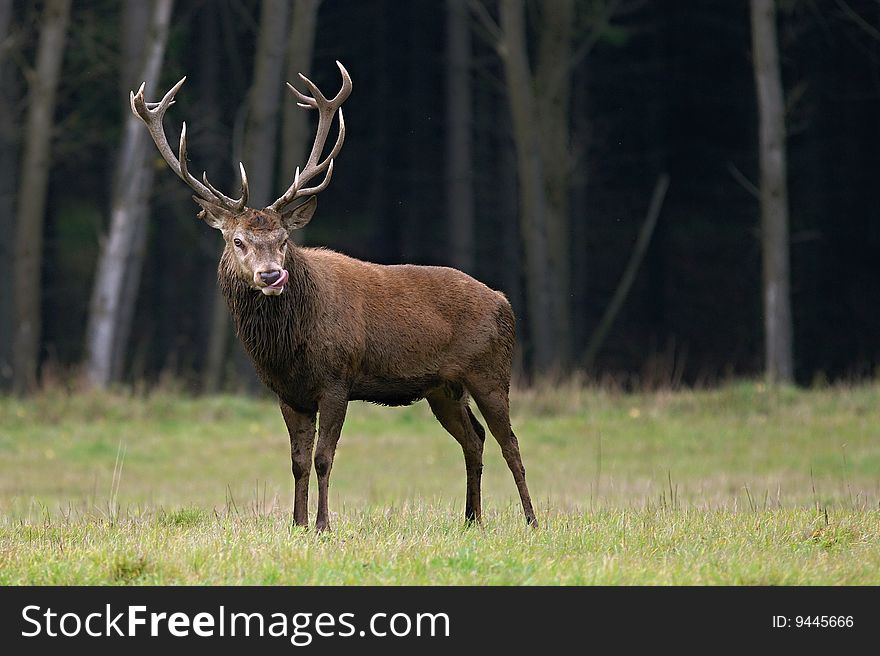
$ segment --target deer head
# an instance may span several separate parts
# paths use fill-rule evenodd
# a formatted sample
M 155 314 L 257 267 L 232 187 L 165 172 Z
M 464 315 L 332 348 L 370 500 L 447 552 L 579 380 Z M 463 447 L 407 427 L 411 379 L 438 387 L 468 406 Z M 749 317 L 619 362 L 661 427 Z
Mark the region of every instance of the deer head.
M 289 276 L 284 266 L 290 232 L 302 228 L 311 220 L 317 205 L 317 195 L 329 185 L 333 171 L 334 161 L 341 149 L 345 136 L 345 125 L 341 106 L 353 90 L 351 78 L 342 64 L 336 61 L 343 80 L 342 87 L 335 97 L 328 100 L 308 78 L 299 74 L 312 96 L 304 94 L 288 83 L 288 87 L 295 96 L 299 107 L 318 110 L 318 123 L 315 139 L 308 159 L 302 171 L 297 167 L 292 184 L 284 194 L 267 207 L 260 209 L 247 208 L 248 182 L 243 164 L 239 163 L 241 182 L 240 198 L 234 199 L 214 188 L 204 172 L 201 182 L 188 172 L 187 161 L 186 122 L 182 127 L 177 156 L 170 147 L 162 125 L 163 117 L 187 78 L 180 79 L 158 103 L 145 102 L 143 85 L 130 98 L 132 112 L 145 123 L 160 153 L 168 165 L 196 194 L 192 197 L 201 208 L 198 217 L 222 232 L 227 253 L 232 257 L 241 275 L 252 288 L 268 296 L 281 295 Z M 339 134 L 331 152 L 322 161 L 321 157 L 336 111 L 339 115 Z M 324 176 L 319 184 L 308 187 L 304 185 L 323 172 Z M 306 198 L 305 202 L 291 209 L 285 209 L 296 200 Z

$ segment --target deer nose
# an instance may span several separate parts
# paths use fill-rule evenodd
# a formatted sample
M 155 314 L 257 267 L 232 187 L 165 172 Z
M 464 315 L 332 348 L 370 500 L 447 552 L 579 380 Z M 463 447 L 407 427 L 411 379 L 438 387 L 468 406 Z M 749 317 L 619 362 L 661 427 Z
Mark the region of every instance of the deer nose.
M 267 285 L 271 285 L 278 281 L 282 277 L 282 272 L 278 270 L 274 270 L 276 271 L 260 272 L 259 276 L 261 280 Z

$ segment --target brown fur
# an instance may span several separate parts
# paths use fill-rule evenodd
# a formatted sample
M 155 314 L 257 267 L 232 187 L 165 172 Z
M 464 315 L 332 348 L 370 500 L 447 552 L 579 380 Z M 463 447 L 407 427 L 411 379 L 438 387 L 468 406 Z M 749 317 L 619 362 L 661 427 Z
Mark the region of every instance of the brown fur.
M 277 297 L 262 296 L 248 287 L 224 252 L 218 278 L 241 339 L 262 381 L 292 407 L 306 411 L 316 410 L 321 391 L 329 384 L 342 384 L 349 400 L 363 400 L 390 405 L 406 405 L 447 384 L 462 385 L 467 374 L 479 371 L 507 387 L 514 336 L 512 311 L 505 297 L 457 270 L 442 267 L 386 266 L 364 262 L 325 249 L 299 248 L 290 243 L 284 265 L 291 276 L 284 293 Z
M 304 212 L 281 215 L 270 210 L 249 210 L 235 215 L 200 200 L 205 220 L 222 231 L 227 242 L 218 269 L 218 280 L 236 326 L 237 333 L 261 380 L 278 396 L 291 439 L 292 467 L 296 485 L 294 517 L 297 524 L 306 525 L 308 484 L 316 414 L 322 418 L 313 460 L 319 479 L 318 529 L 328 528 L 327 490 L 329 475 L 348 400 L 363 400 L 386 405 L 406 405 L 425 397 L 438 420 L 462 445 L 467 471 L 466 517 L 473 522 L 481 519 L 480 479 L 485 432 L 468 406 L 468 393 L 474 397 L 515 478 L 528 523 L 536 524 L 517 442 L 509 423 L 508 394 L 515 334 L 514 314 L 505 296 L 457 270 L 444 267 L 372 264 L 327 249 L 298 247 L 290 240 L 280 250 L 276 238 L 288 228 L 305 224 L 314 210 L 314 200 Z M 259 272 L 282 267 L 290 274 L 283 292 L 272 297 L 260 293 Z

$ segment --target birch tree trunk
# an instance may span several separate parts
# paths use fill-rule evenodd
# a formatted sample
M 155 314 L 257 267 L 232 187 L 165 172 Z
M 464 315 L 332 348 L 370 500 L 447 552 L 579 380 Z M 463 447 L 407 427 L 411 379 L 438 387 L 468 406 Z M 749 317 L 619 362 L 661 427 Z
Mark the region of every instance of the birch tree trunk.
M 474 273 L 474 188 L 472 160 L 472 118 L 473 112 L 471 86 L 471 49 L 469 17 L 466 0 L 447 0 L 446 7 L 447 17 L 446 106 L 447 125 L 446 156 L 448 200 L 447 216 L 450 230 L 449 237 L 451 265 L 469 273 Z
M 132 325 L 137 303 L 147 246 L 149 198 L 153 185 L 155 167 L 149 165 L 150 157 L 148 153 L 144 168 L 144 199 L 131 208 L 133 222 L 136 228 L 133 236 L 130 263 L 126 268 L 115 340 L 113 345 L 111 367 L 111 382 L 117 382 L 123 378 Z M 143 80 L 138 79 L 143 66 L 146 40 L 150 27 L 151 3 L 140 0 L 125 0 L 123 16 L 124 57 L 120 79 L 120 97 L 123 115 L 127 119 L 130 114 L 129 91 L 137 88 Z
M 146 40 L 150 23 L 150 17 L 153 9 L 152 2 L 140 0 L 124 0 L 121 21 L 121 74 L 119 80 L 119 93 L 120 109 L 125 117 L 130 112 L 129 92 L 136 89 L 143 80 L 139 78 L 142 71 Z
M 760 193 L 763 266 L 763 297 L 766 377 L 770 383 L 790 382 L 794 379 L 790 285 L 785 109 L 779 61 L 774 0 L 751 0 L 751 16 L 754 75 L 757 93 L 759 122 Z
M 12 341 L 14 321 L 14 305 L 12 295 L 13 267 L 13 250 L 15 227 L 14 205 L 17 174 L 18 129 L 15 112 L 18 101 L 18 86 L 15 82 L 9 62 L 13 46 L 12 25 L 12 0 L 0 0 L 0 233 L 6 237 L 0 241 L 0 285 L 3 291 L 0 295 L 0 392 L 9 390 L 12 385 Z
M 30 80 L 28 117 L 25 132 L 25 141 L 18 200 L 14 262 L 15 333 L 13 339 L 13 387 L 18 394 L 32 392 L 37 384 L 41 322 L 41 275 L 44 216 L 50 164 L 50 148 L 56 92 L 60 75 L 70 11 L 70 0 L 47 0 L 43 14 L 37 54 L 37 67 Z
M 128 295 L 138 287 L 143 259 L 143 243 L 146 233 L 146 207 L 152 185 L 153 173 L 149 164 L 152 153 L 149 135 L 141 121 L 128 110 L 126 114 L 124 134 L 118 159 L 111 209 L 110 231 L 97 266 L 91 300 L 86 339 L 86 377 L 90 384 L 99 387 L 107 387 L 121 369 L 120 359 L 127 339 L 122 338 L 123 322 L 127 312 L 130 319 L 133 308 L 125 308 L 125 304 L 133 304 L 136 299 Z M 145 53 L 140 78 L 147 83 L 146 96 L 154 96 L 165 51 L 173 0 L 154 0 L 151 24 L 146 37 Z

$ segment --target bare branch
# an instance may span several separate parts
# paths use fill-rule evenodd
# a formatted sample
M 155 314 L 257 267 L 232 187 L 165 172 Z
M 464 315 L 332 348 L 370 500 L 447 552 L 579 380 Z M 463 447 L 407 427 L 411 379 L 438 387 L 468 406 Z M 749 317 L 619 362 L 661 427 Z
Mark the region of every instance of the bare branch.
M 609 25 L 612 17 L 617 13 L 621 5 L 621 0 L 610 0 L 606 6 L 605 10 L 600 16 L 598 21 L 591 31 L 589 35 L 573 54 L 570 60 L 568 70 L 573 71 L 587 57 L 598 42 Z
M 479 23 L 488 34 L 490 44 L 498 51 L 503 41 L 503 33 L 499 25 L 492 17 L 482 0 L 467 0 L 467 4 L 471 12 L 477 19 Z
M 859 14 L 844 0 L 836 0 L 837 5 L 849 19 L 875 40 L 880 41 L 880 30 L 879 30 L 867 21 Z
M 729 160 L 727 163 L 727 169 L 734 179 L 751 195 L 756 199 L 760 199 L 760 189 L 752 182 Z
M 591 368 L 618 314 L 624 303 L 637 274 L 642 261 L 646 252 L 663 206 L 670 182 L 669 174 L 663 173 L 657 179 L 645 220 L 640 230 L 629 261 L 614 294 L 596 328 L 590 338 L 584 358 L 585 368 Z

